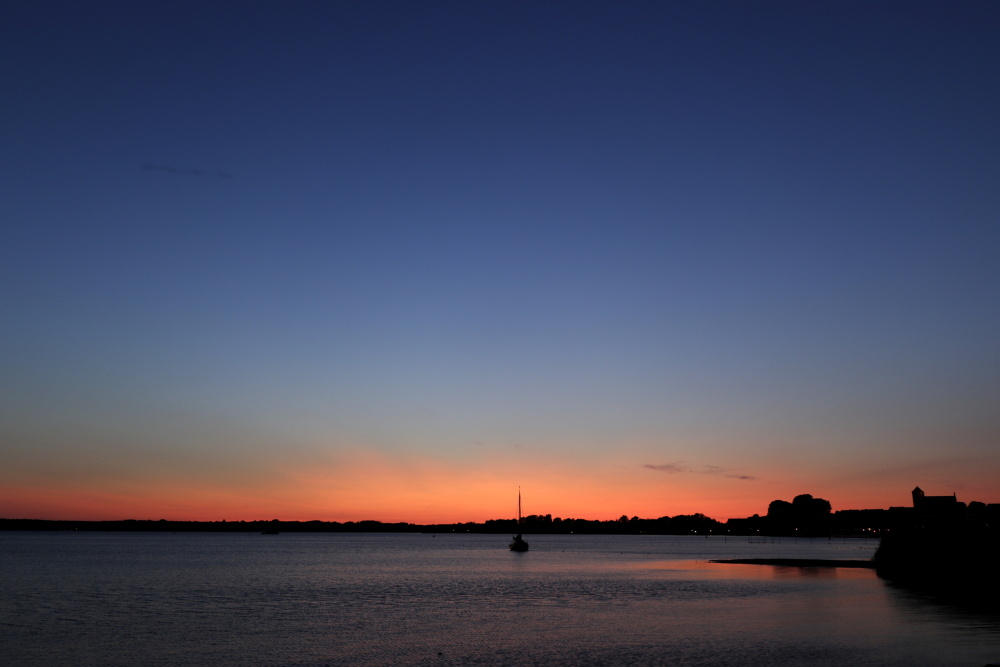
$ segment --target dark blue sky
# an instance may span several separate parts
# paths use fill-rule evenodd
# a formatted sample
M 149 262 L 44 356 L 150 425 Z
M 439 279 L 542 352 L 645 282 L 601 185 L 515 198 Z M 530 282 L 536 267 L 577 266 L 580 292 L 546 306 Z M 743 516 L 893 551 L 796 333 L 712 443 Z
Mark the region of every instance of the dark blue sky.
M 848 505 L 883 504 L 918 483 L 930 492 L 996 492 L 1000 427 L 1000 225 L 1000 6 L 994 2 L 760 3 L 714 2 L 43 2 L 6 4 L 0 15 L 0 196 L 0 291 L 4 481 L 23 498 L 79 477 L 77 496 L 98 507 L 94 489 L 169 486 L 190 475 L 222 497 L 241 486 L 220 469 L 234 458 L 249 461 L 246 473 L 300 486 L 301 468 L 330 466 L 364 477 L 371 461 L 509 478 L 526 457 L 539 464 L 538 489 L 600 488 L 577 503 L 640 515 L 650 501 L 700 512 L 716 500 L 720 516 L 786 492 L 811 491 Z M 405 487 L 437 517 L 456 504 L 430 471 Z M 343 492 L 293 503 L 278 483 L 268 497 L 294 515 L 344 505 Z M 648 467 L 734 471 L 732 475 L 663 475 Z M 101 467 L 110 460 L 125 461 L 113 476 Z M 373 501 L 355 511 L 391 513 Z

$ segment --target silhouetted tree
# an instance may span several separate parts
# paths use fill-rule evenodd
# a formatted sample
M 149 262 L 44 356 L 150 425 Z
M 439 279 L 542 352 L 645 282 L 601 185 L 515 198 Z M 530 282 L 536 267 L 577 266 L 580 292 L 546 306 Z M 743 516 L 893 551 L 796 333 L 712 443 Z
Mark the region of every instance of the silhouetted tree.
M 768 529 L 775 534 L 817 534 L 828 530 L 832 507 L 829 501 L 821 498 L 815 498 L 810 494 L 800 494 L 794 498 L 791 503 L 780 499 L 772 501 L 768 506 L 767 519 L 769 524 Z
M 771 501 L 768 507 L 767 515 L 769 518 L 782 519 L 789 518 L 792 514 L 793 508 L 792 503 L 783 500 L 778 499 Z
M 810 494 L 801 494 L 793 499 L 792 505 L 795 516 L 804 517 L 822 517 L 831 513 L 831 505 L 829 501 L 819 498 L 815 498 Z

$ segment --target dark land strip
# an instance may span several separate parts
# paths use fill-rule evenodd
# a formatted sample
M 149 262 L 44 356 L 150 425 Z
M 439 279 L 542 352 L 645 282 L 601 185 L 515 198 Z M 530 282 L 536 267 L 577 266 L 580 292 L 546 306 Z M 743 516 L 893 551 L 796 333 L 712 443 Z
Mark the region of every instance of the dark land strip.
M 713 563 L 740 564 L 765 565 L 792 567 L 833 567 L 874 569 L 875 565 L 871 560 L 848 559 L 844 560 L 820 559 L 761 558 L 760 558 L 740 558 L 734 559 L 709 560 Z

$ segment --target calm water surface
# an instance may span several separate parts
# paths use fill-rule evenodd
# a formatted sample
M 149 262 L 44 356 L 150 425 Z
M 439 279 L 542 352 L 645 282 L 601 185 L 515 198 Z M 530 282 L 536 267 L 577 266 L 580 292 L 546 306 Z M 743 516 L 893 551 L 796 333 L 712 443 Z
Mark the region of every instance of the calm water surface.
M 948 665 L 976 667 L 1000 662 L 1000 613 L 946 605 L 886 584 L 868 570 L 796 568 L 710 564 L 709 559 L 743 557 L 869 558 L 878 544 L 863 540 L 789 540 L 750 544 L 744 538 L 636 536 L 528 536 L 533 549 L 525 554 L 507 551 L 507 535 L 281 534 L 62 533 L 0 532 L 0 664 L 19 665 L 763 665 Z

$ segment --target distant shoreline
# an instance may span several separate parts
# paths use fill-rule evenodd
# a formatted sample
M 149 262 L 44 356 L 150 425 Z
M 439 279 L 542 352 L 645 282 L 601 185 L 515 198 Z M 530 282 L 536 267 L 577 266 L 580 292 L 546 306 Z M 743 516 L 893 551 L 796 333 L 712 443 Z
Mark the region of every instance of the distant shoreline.
M 710 563 L 765 565 L 788 567 L 818 567 L 874 569 L 875 565 L 871 560 L 848 559 L 846 560 L 810 559 L 762 558 L 741 558 L 737 559 L 730 559 L 710 560 Z
M 721 535 L 727 535 L 724 525 L 706 517 L 683 517 L 623 522 L 616 520 L 601 521 L 577 519 L 554 521 L 525 521 L 519 525 L 515 519 L 493 519 L 482 523 L 420 524 L 402 522 L 388 523 L 372 520 L 339 522 L 314 520 L 306 521 L 263 520 L 243 521 L 191 521 L 126 519 L 122 520 L 64 520 L 0 518 L 0 530 L 49 531 L 182 532 L 210 532 L 243 533 L 252 532 L 311 533 L 364 532 L 399 533 L 578 534 Z
M 878 536 L 851 534 L 748 535 L 730 532 L 726 526 L 710 520 L 698 521 L 641 521 L 637 527 L 634 522 L 578 520 L 569 520 L 559 523 L 517 524 L 516 520 L 491 520 L 481 523 L 436 524 L 386 523 L 372 520 L 343 522 L 262 520 L 250 521 L 208 521 L 128 520 L 94 521 L 0 518 L 0 531 L 71 532 L 119 532 L 254 533 L 387 533 L 410 534 L 510 534 L 519 533 L 541 535 L 682 535 L 697 537 L 718 537 L 749 541 L 792 539 L 796 537 L 830 539 L 855 538 L 872 539 Z

